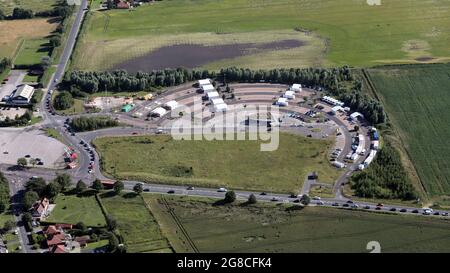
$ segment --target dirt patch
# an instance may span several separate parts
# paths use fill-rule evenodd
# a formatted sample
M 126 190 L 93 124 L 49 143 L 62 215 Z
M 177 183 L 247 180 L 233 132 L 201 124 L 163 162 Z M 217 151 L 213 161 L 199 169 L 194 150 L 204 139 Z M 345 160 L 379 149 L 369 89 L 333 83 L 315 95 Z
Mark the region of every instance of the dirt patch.
M 235 44 L 215 46 L 210 46 L 186 44 L 169 46 L 163 47 L 143 56 L 124 62 L 113 67 L 113 70 L 118 69 L 124 69 L 130 72 L 145 71 L 149 71 L 168 68 L 175 68 L 179 67 L 192 68 L 199 67 L 211 62 L 259 53 L 266 51 L 289 49 L 304 46 L 306 43 L 298 40 L 285 40 L 274 42 L 257 44 L 253 43 Z
M 415 59 L 416 61 L 423 62 L 429 62 L 435 59 L 432 57 L 419 57 Z

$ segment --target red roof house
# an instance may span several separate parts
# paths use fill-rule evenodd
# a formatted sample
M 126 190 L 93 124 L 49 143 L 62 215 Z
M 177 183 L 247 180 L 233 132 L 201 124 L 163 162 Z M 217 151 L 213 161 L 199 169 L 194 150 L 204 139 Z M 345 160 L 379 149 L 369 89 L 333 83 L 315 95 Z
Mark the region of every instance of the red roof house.
M 56 245 L 64 245 L 65 239 L 65 235 L 61 233 L 56 234 L 47 236 L 47 244 L 49 248 L 51 248 Z
M 52 253 L 58 254 L 63 253 L 67 253 L 66 249 L 65 249 L 64 245 L 56 245 L 52 247 L 50 251 Z
M 129 3 L 124 1 L 120 1 L 120 2 L 116 4 L 116 8 L 119 9 L 128 9 L 130 8 L 130 4 Z
M 36 201 L 32 208 L 32 216 L 35 217 L 39 218 L 44 217 L 50 204 L 48 199 L 46 198 L 44 198 L 41 200 Z

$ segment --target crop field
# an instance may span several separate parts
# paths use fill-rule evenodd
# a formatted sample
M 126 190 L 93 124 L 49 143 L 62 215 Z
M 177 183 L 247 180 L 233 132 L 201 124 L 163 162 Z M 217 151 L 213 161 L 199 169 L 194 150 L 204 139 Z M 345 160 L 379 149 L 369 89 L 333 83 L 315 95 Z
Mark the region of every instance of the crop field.
M 450 158 L 449 138 L 450 134 L 450 113 L 449 109 L 450 101 L 449 91 L 450 85 L 450 64 L 435 64 L 433 65 L 416 65 L 380 68 L 367 70 L 378 95 L 384 104 L 391 120 L 395 126 L 414 166 L 427 193 L 431 195 L 450 195 L 450 166 L 448 162 Z
M 108 214 L 112 215 L 117 222 L 117 227 L 121 235 L 124 239 L 127 248 L 127 252 L 133 253 L 140 252 L 165 252 L 163 253 L 172 252 L 172 250 L 167 240 L 162 234 L 159 226 L 152 214 L 147 208 L 141 196 L 137 196 L 133 193 L 125 193 L 119 196 L 114 195 L 110 192 L 107 192 L 101 195 L 103 204 Z
M 134 179 L 142 181 L 215 187 L 228 187 L 237 189 L 260 190 L 279 192 L 299 192 L 308 172 L 317 171 L 321 181 L 331 183 L 337 178 L 339 171 L 328 163 L 326 155 L 333 142 L 329 140 L 316 140 L 286 133 L 280 133 L 279 148 L 271 152 L 260 152 L 261 141 L 223 141 L 219 140 L 207 141 L 173 140 L 169 135 L 128 137 L 99 138 L 93 142 L 102 156 L 103 171 L 123 179 Z
M 49 10 L 53 8 L 53 5 L 58 1 L 56 0 L 0 0 L 0 10 L 4 11 L 5 14 L 10 15 L 15 7 L 19 7 L 32 10 L 35 12 Z
M 30 65 L 39 64 L 43 56 L 49 56 L 50 50 L 49 40 L 45 38 L 41 38 L 39 39 L 26 39 L 23 43 L 17 56 L 13 63 L 16 65 L 25 65 L 29 66 Z
M 178 252 L 193 252 L 191 246 L 199 252 L 282 252 L 370 252 L 366 248 L 368 241 L 378 241 L 381 246 L 381 252 L 450 252 L 450 225 L 448 221 L 417 216 L 394 215 L 318 207 L 308 207 L 302 210 L 294 210 L 288 205 L 279 205 L 264 203 L 247 206 L 240 204 L 221 206 L 213 206 L 214 200 L 201 198 L 169 196 L 163 197 L 151 194 L 144 194 L 144 198 L 160 224 L 165 227 L 166 234 Z
M 98 203 L 94 196 L 86 197 L 78 197 L 75 195 L 60 195 L 56 198 L 55 203 L 56 205 L 54 209 L 46 220 L 50 222 L 73 224 L 77 224 L 78 222 L 82 222 L 88 226 L 93 227 L 103 227 L 107 224 Z
M 0 58 L 6 57 L 13 58 L 17 52 L 18 53 L 21 48 L 22 44 L 25 40 L 42 39 L 47 36 L 55 29 L 57 24 L 48 22 L 48 19 L 31 19 L 29 20 L 10 20 L 0 21 L 0 37 L 2 38 L 0 41 Z
M 162 55 L 165 50 L 171 49 L 173 45 L 205 45 L 209 46 L 240 45 L 253 42 L 253 47 L 276 41 L 297 40 L 303 45 L 291 48 L 267 48 L 261 51 L 246 48 L 244 54 L 232 54 L 226 58 L 198 56 L 206 62 L 200 66 L 214 69 L 233 65 L 254 68 L 296 67 L 338 65 L 349 64 L 355 66 L 370 66 L 378 64 L 414 62 L 437 62 L 449 60 L 450 50 L 448 46 L 450 18 L 450 2 L 443 0 L 428 1 L 416 0 L 396 0 L 384 1 L 378 6 L 370 6 L 366 0 L 230 0 L 217 1 L 213 0 L 192 1 L 188 0 L 160 1 L 139 7 L 132 11 L 114 10 L 103 12 L 92 11 L 89 15 L 77 48 L 74 69 L 111 69 L 128 60 L 132 60 L 139 64 L 147 60 L 164 65 L 164 56 L 153 60 L 151 53 Z M 188 48 L 184 55 L 191 55 Z

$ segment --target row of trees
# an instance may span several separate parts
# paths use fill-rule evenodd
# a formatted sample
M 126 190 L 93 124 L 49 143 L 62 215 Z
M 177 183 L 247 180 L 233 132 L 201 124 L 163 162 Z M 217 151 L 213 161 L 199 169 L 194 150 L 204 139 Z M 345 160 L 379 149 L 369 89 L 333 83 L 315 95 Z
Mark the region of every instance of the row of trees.
M 113 127 L 118 126 L 118 121 L 111 118 L 112 117 L 104 116 L 96 116 L 94 117 L 81 117 L 73 118 L 70 124 L 70 125 L 74 130 L 79 132 L 96 130 L 104 128 Z
M 322 68 L 255 70 L 234 67 L 222 69 L 218 72 L 205 70 L 169 69 L 153 71 L 148 73 L 140 72 L 133 75 L 123 70 L 98 72 L 80 71 L 72 71 L 65 76 L 61 88 L 68 90 L 76 96 L 83 95 L 83 93 L 94 93 L 107 90 L 113 92 L 151 90 L 155 88 L 172 86 L 204 78 L 214 78 L 223 82 L 246 82 L 251 83 L 266 82 L 286 84 L 301 83 L 307 86 L 321 88 L 327 90 L 333 95 L 347 103 L 355 110 L 364 114 L 368 121 L 376 124 L 385 122 L 386 118 L 383 107 L 379 102 L 363 94 L 361 81 L 355 79 L 350 68 L 345 66 L 340 68 Z
M 368 168 L 361 172 L 354 174 L 351 179 L 352 187 L 357 196 L 368 198 L 384 198 L 389 199 L 393 198 L 398 199 L 411 200 L 417 198 L 417 194 L 402 164 L 399 152 L 395 148 L 388 144 L 386 144 L 378 153 L 376 158 Z
M 9 197 L 9 188 L 7 179 L 4 177 L 3 173 L 0 172 L 0 214 L 4 212 L 8 209 L 9 205 L 10 198 Z
M 6 70 L 6 69 L 10 68 L 12 63 L 11 60 L 5 57 L 0 61 L 0 74 Z
M 73 10 L 73 6 L 69 6 L 65 0 L 60 0 L 58 4 L 53 9 L 35 12 L 33 10 L 20 7 L 15 7 L 11 15 L 7 16 L 4 11 L 0 10 L 0 20 L 12 20 L 27 19 L 31 19 L 35 17 L 59 17 L 66 18 L 71 14 Z

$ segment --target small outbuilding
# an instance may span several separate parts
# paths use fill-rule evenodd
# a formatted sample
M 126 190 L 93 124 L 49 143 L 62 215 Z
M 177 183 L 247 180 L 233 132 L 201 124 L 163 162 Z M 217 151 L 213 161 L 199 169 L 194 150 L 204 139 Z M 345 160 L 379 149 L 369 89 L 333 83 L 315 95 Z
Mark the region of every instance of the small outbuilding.
M 216 90 L 213 85 L 209 84 L 205 85 L 202 85 L 201 88 L 204 93 L 211 92 Z
M 164 104 L 164 108 L 166 108 L 168 110 L 173 110 L 177 108 L 178 107 L 179 107 L 178 101 L 177 103 L 175 100 L 172 100 Z
M 167 112 L 167 110 L 161 107 L 159 107 L 157 108 L 152 111 L 151 112 L 151 116 L 159 117 L 164 116 Z
M 225 103 L 221 103 L 223 104 L 218 104 L 214 105 L 214 111 L 217 112 L 223 112 L 227 111 L 228 107 Z
M 211 91 L 213 92 L 208 92 L 206 95 L 206 96 L 208 100 L 212 100 L 214 98 L 219 98 L 219 93 L 216 91 Z
M 293 84 L 290 88 L 290 90 L 295 92 L 296 93 L 300 92 L 302 91 L 302 87 L 301 84 Z
M 281 98 L 279 98 L 276 103 L 276 105 L 281 106 L 288 106 L 288 99 L 283 97 Z
M 211 85 L 211 80 L 209 79 L 201 79 L 197 81 L 199 82 L 198 83 L 199 87 L 201 87 L 207 85 Z
M 283 96 L 284 98 L 291 99 L 289 100 L 295 99 L 295 92 L 293 91 L 286 91 Z

